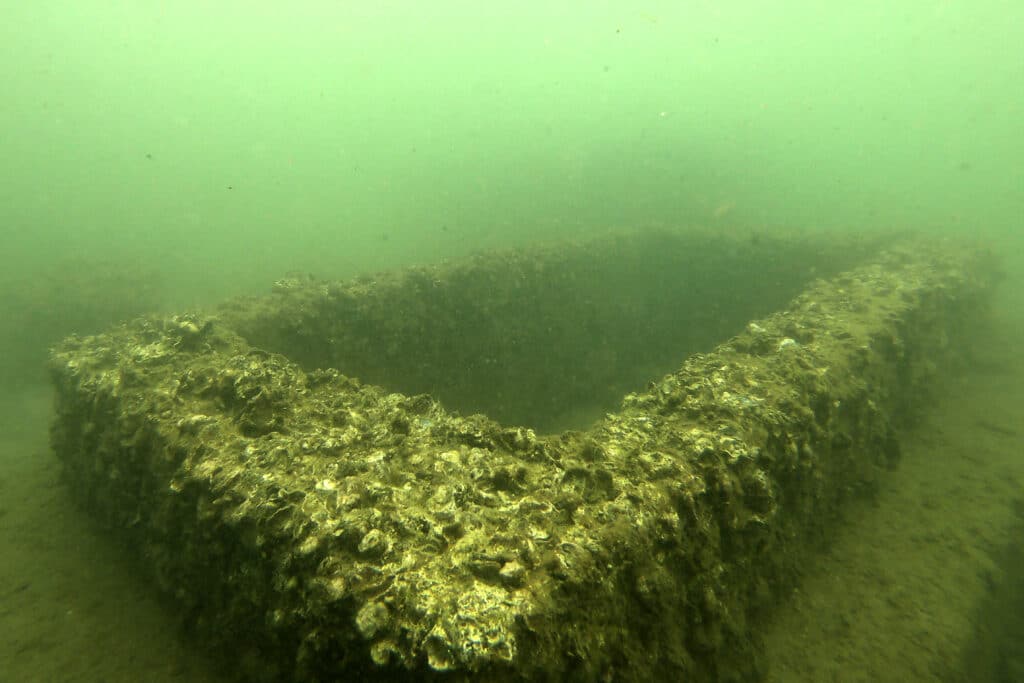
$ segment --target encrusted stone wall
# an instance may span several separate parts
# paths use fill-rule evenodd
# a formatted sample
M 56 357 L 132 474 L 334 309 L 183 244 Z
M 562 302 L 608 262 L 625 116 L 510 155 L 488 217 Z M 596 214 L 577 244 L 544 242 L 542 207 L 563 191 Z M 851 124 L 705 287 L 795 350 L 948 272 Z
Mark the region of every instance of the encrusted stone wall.
M 983 312 L 993 277 L 987 255 L 958 245 L 905 243 L 875 254 L 845 274 L 807 284 L 808 254 L 835 255 L 841 245 L 794 243 L 790 266 L 782 242 L 770 245 L 777 263 L 763 272 L 797 272 L 802 292 L 782 311 L 737 325 L 733 337 L 646 384 L 588 429 L 543 435 L 527 425 L 501 424 L 482 414 L 456 415 L 430 395 L 391 393 L 349 375 L 362 363 L 401 388 L 397 371 L 352 340 L 372 338 L 358 325 L 394 325 L 381 358 L 392 359 L 413 348 L 442 365 L 411 377 L 414 388 L 461 369 L 443 349 L 459 345 L 460 326 L 510 314 L 517 286 L 538 298 L 544 317 L 520 319 L 525 329 L 548 329 L 570 319 L 585 280 L 600 293 L 616 263 L 594 260 L 600 245 L 498 257 L 353 283 L 282 282 L 276 299 L 235 303 L 214 313 L 138 320 L 99 336 L 69 339 L 52 354 L 57 403 L 52 440 L 72 490 L 92 511 L 135 543 L 158 584 L 203 638 L 237 653 L 239 678 L 270 680 L 757 680 L 757 621 L 797 578 L 800 560 L 824 537 L 845 497 L 866 493 L 900 457 L 893 424 L 925 400 L 931 381 L 954 357 L 973 317 Z M 474 290 L 450 279 L 486 271 L 489 262 L 497 274 L 520 273 L 520 285 L 496 277 L 493 287 Z M 672 345 L 659 326 L 632 325 L 636 349 Z M 526 368 L 548 348 L 543 344 L 497 356 Z M 633 291 L 658 291 L 672 264 L 664 264 Z M 629 278 L 638 277 L 628 235 L 617 249 Z M 598 324 L 606 338 L 618 334 L 614 315 Z M 520 343 L 534 346 L 548 333 L 526 332 Z M 723 239 L 721 250 L 735 260 L 737 244 Z M 465 400 L 485 393 L 487 372 Z M 556 382 L 563 378 L 554 360 L 548 371 Z M 586 352 L 572 344 L 554 355 Z M 435 288 L 448 299 L 428 304 Z M 392 308 L 407 295 L 411 308 Z M 456 314 L 434 325 L 445 309 Z

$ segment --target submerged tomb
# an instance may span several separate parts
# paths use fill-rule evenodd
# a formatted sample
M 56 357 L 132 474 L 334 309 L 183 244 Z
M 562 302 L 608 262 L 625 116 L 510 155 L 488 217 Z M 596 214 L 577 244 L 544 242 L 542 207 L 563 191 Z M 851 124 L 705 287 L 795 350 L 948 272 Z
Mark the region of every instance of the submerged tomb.
M 162 592 L 202 638 L 231 652 L 240 678 L 252 680 L 752 680 L 759 678 L 758 624 L 798 578 L 800 561 L 826 538 L 845 499 L 866 494 L 900 458 L 895 427 L 926 405 L 929 387 L 951 366 L 984 311 L 996 278 L 990 254 L 961 243 L 829 236 L 757 237 L 663 230 L 619 233 L 334 282 L 301 277 L 281 280 L 266 297 L 238 299 L 206 312 L 137 319 L 97 336 L 67 338 L 51 355 L 57 400 L 51 440 L 72 491 L 94 515 L 129 539 Z

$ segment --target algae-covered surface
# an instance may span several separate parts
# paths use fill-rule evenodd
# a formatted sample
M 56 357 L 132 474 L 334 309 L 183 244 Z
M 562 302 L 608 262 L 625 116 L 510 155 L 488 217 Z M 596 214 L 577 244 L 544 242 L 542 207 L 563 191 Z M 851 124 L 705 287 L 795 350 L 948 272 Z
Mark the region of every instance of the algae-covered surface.
M 14 457 L 25 476 L 11 477 L 26 504 L 12 518 L 12 544 L 46 538 L 34 530 L 73 528 L 76 541 L 13 552 L 7 616 L 25 615 L 30 602 L 56 609 L 63 579 L 52 571 L 76 545 L 92 567 L 102 560 L 133 574 L 130 582 L 113 579 L 117 600 L 71 598 L 63 613 L 39 611 L 57 631 L 107 609 L 141 618 L 130 645 L 151 670 L 199 681 L 218 662 L 220 674 L 246 680 L 414 679 L 741 680 L 821 674 L 821 666 L 793 664 L 787 653 L 811 649 L 795 617 L 836 554 L 857 558 L 842 542 L 848 529 L 885 530 L 865 512 L 891 492 L 916 490 L 899 479 L 908 453 L 941 452 L 945 445 L 913 423 L 944 405 L 936 389 L 959 393 L 956 377 L 980 377 L 1001 363 L 1001 349 L 976 350 L 992 274 L 984 253 L 919 245 L 892 249 L 842 276 L 812 283 L 784 311 L 750 322 L 712 352 L 693 355 L 582 431 L 544 432 L 449 410 L 433 396 L 391 392 L 318 363 L 354 347 L 344 321 L 389 318 L 401 329 L 411 325 L 391 307 L 406 287 L 363 299 L 368 286 L 285 280 L 265 306 L 230 306 L 218 312 L 142 318 L 95 337 L 68 339 L 53 355 L 57 398 L 51 441 L 63 463 L 63 485 L 54 488 L 54 461 Z M 932 666 L 953 676 L 960 661 L 995 661 L 1000 650 L 968 639 L 969 615 L 947 636 L 949 656 Z M 25 628 L 13 635 L 12 665 L 61 666 L 49 653 L 61 639 Z M 252 344 L 261 327 L 283 330 L 304 364 Z M 457 271 L 413 272 L 447 307 L 468 305 L 444 292 L 444 276 Z M 550 321 L 513 320 L 519 339 L 553 339 Z M 974 430 L 1012 440 L 1017 433 L 993 412 L 973 423 Z M 426 340 L 392 347 L 430 359 L 448 352 Z M 105 530 L 83 524 L 59 496 L 67 490 Z M 580 290 L 579 279 L 562 272 L 535 291 Z M 963 607 L 984 610 L 983 594 L 964 591 Z M 18 433 L 38 457 L 38 432 L 28 426 Z M 105 664 L 85 658 L 66 671 L 100 671 Z M 494 357 L 522 363 L 522 348 Z M 515 278 L 520 296 L 532 296 L 528 282 Z M 296 333 L 306 328 L 318 333 L 297 345 Z M 568 325 L 563 338 L 577 339 L 579 325 Z M 100 580 L 89 595 L 110 595 Z M 1008 590 L 993 572 L 991 589 Z M 175 648 L 158 646 L 173 631 Z M 610 338 L 591 321 L 588 333 Z
M 759 625 L 798 578 L 804 558 L 828 536 L 844 501 L 870 494 L 901 456 L 895 426 L 920 409 L 924 394 L 956 353 L 971 317 L 984 310 L 993 276 L 986 254 L 956 245 L 898 245 L 842 276 L 812 283 L 785 311 L 751 322 L 736 336 L 632 394 L 588 430 L 539 435 L 532 429 L 447 410 L 431 396 L 392 393 L 320 365 L 316 359 L 350 358 L 361 342 L 359 323 L 368 319 L 407 331 L 416 311 L 455 311 L 469 320 L 442 339 L 383 336 L 375 342 L 431 363 L 441 349 L 481 335 L 471 305 L 445 283 L 466 275 L 497 283 L 481 307 L 502 310 L 507 301 L 561 302 L 565 314 L 511 320 L 481 332 L 496 345 L 512 330 L 539 355 L 562 322 L 576 323 L 574 302 L 632 261 L 624 253 L 634 245 L 687 256 L 692 237 L 647 234 L 580 245 L 583 258 L 565 260 L 562 251 L 533 253 L 526 277 L 511 258 L 420 272 L 382 284 L 285 283 L 273 305 L 139 320 L 98 336 L 68 339 L 52 356 L 58 402 L 52 439 L 74 497 L 137 550 L 152 581 L 202 639 L 236 653 L 239 676 L 322 681 L 355 674 L 365 678 L 641 680 L 662 676 L 751 681 L 763 673 Z M 283 328 L 304 366 L 247 340 L 279 338 Z M 546 371 L 555 385 L 576 371 L 551 367 Z M 525 352 L 519 348 L 495 357 L 514 364 Z M 591 320 L 590 333 L 607 340 L 608 329 Z
M 975 601 L 997 595 L 1002 577 L 1008 582 L 1019 567 L 993 565 L 1019 537 L 1022 520 L 1015 504 L 1024 486 L 1024 439 L 1016 425 L 1014 407 L 1024 403 L 1024 366 L 1017 351 L 1024 324 L 1005 320 L 995 330 L 979 331 L 977 360 L 938 395 L 917 426 L 902 433 L 903 455 L 899 468 L 890 474 L 872 503 L 850 509 L 829 550 L 807 566 L 801 583 L 767 631 L 768 681 L 962 681 L 1005 682 L 1021 667 L 1015 639 Z M 223 683 L 232 679 L 205 656 L 203 645 L 178 627 L 172 607 L 157 602 L 129 553 L 81 515 L 59 480 L 57 463 L 46 453 L 50 396 L 44 390 L 12 397 L 4 404 L 10 425 L 1 448 L 6 472 L 0 484 L 0 570 L 4 587 L 0 597 L 0 668 L 6 681 L 133 681 Z M 965 645 L 980 638 L 993 658 L 964 661 Z
M 755 675 L 760 665 L 753 620 L 793 578 L 801 549 L 822 534 L 837 503 L 867 487 L 899 457 L 893 428 L 904 394 L 924 385 L 951 349 L 962 318 L 985 299 L 991 282 L 982 251 L 899 247 L 833 281 L 816 280 L 784 311 L 745 325 L 734 338 L 630 394 L 588 430 L 539 435 L 530 425 L 502 424 L 485 415 L 453 413 L 431 396 L 391 392 L 342 373 L 383 366 L 366 360 L 368 346 L 404 359 L 412 387 L 439 366 L 455 377 L 465 372 L 458 353 L 485 347 L 497 370 L 477 371 L 478 393 L 510 368 L 527 389 L 539 375 L 548 381 L 536 395 L 573 403 L 558 387 L 593 383 L 580 335 L 629 355 L 619 339 L 625 329 L 637 349 L 684 347 L 692 307 L 751 309 L 733 302 L 743 281 L 759 302 L 792 290 L 808 277 L 808 256 L 830 248 L 840 262 L 864 251 L 802 241 L 736 244 L 693 234 L 660 232 L 611 237 L 352 283 L 282 282 L 270 299 L 208 313 L 143 318 L 93 337 L 67 339 L 52 355 L 58 402 L 52 435 L 73 495 L 138 551 L 154 583 L 202 638 L 237 653 L 241 674 L 319 681 L 357 672 L 364 678 L 644 679 L 659 675 L 719 678 Z M 669 313 L 648 312 L 653 293 L 665 297 L 666 278 L 699 285 L 700 262 L 712 263 L 724 285 L 716 294 L 654 300 Z M 614 277 L 633 279 L 637 305 L 602 305 Z M 656 256 L 664 260 L 657 269 L 637 270 Z M 438 319 L 446 324 L 446 336 L 431 336 Z

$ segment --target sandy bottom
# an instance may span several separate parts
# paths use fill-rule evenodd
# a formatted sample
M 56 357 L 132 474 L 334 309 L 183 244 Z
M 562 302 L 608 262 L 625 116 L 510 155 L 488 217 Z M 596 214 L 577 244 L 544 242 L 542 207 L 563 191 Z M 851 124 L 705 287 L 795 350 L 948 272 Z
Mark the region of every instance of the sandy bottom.
M 52 402 L 48 390 L 21 396 L 16 404 L 5 405 L 3 415 L 16 420 L 4 428 L 0 449 L 0 683 L 28 682 L 137 683 L 141 681 L 184 681 L 202 683 L 225 680 L 212 675 L 212 667 L 180 636 L 173 615 L 161 605 L 135 569 L 130 552 L 116 545 L 73 505 L 59 476 L 60 466 L 49 449 L 47 432 Z
M 801 585 L 774 618 L 765 635 L 772 683 L 800 682 L 923 681 L 994 683 L 1009 681 L 1021 665 L 1000 649 L 1000 596 L 1010 581 L 1001 562 L 1021 549 L 1024 503 L 1024 356 L 1020 351 L 1024 322 L 1002 324 L 980 338 L 969 372 L 951 382 L 922 421 L 904 436 L 904 459 L 885 481 L 877 498 L 851 506 L 829 549 L 809 563 Z M 224 681 L 197 645 L 182 638 L 173 616 L 139 577 L 130 553 L 112 542 L 73 506 L 59 478 L 59 467 L 47 447 L 50 395 L 43 390 L 7 398 L 0 438 L 0 681 L 119 683 L 182 681 L 201 683 Z
M 923 420 L 904 436 L 901 466 L 883 481 L 877 498 L 853 505 L 827 552 L 810 562 L 801 586 L 775 617 L 766 635 L 772 683 L 927 681 L 985 683 L 1024 681 L 1024 644 L 1007 653 L 1005 630 L 1012 627 L 992 602 L 1014 593 L 1024 574 L 1024 566 L 1010 562 L 1024 550 L 1024 359 L 1024 321 L 1005 321 L 978 339 L 966 374 L 952 379 Z

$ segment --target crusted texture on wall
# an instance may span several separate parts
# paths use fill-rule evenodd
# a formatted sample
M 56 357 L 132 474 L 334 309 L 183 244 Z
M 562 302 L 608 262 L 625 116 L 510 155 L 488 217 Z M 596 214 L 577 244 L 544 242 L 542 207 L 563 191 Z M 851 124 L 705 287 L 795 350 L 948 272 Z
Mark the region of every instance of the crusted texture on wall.
M 844 498 L 866 492 L 900 457 L 893 422 L 911 413 L 955 352 L 972 316 L 982 309 L 993 278 L 985 255 L 960 248 L 912 244 L 892 248 L 846 274 L 812 283 L 785 310 L 751 322 L 736 336 L 635 392 L 587 430 L 539 436 L 533 429 L 450 412 L 430 396 L 391 393 L 333 369 L 313 369 L 259 348 L 238 333 L 230 313 L 141 319 L 95 337 L 69 339 L 53 353 L 52 366 L 58 399 L 52 439 L 72 489 L 93 512 L 136 543 L 157 583 L 203 636 L 238 649 L 240 677 L 324 682 L 345 675 L 367 680 L 755 680 L 758 675 L 757 621 L 796 579 L 799 559 L 825 536 Z

